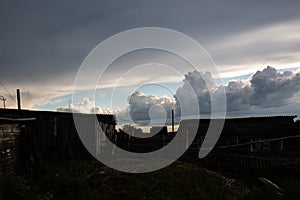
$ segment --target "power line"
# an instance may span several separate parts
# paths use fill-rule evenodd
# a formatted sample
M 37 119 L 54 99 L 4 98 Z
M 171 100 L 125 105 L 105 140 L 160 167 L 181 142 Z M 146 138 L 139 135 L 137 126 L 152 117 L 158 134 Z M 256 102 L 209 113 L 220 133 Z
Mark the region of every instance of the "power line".
M 0 82 L 1 86 L 3 87 L 11 99 L 16 103 L 16 100 L 15 99 L 8 90 L 2 82 L 1 80 Z

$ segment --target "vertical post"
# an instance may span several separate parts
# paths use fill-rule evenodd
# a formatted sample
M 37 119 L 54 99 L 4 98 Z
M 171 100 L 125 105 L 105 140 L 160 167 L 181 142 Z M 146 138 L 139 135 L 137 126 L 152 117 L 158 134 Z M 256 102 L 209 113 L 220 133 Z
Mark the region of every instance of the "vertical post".
M 189 145 L 189 132 L 187 128 L 186 130 L 186 151 L 188 149 Z
M 69 112 L 71 112 L 71 100 L 69 100 Z
M 20 89 L 17 89 L 17 97 L 18 109 L 20 112 L 21 108 L 21 100 L 20 93 Z
M 174 110 L 172 108 L 172 133 L 174 133 Z
M 5 105 L 6 98 L 5 97 L 1 95 L 0 98 L 1 101 L 2 99 L 3 103 L 3 108 L 6 109 L 6 103 Z

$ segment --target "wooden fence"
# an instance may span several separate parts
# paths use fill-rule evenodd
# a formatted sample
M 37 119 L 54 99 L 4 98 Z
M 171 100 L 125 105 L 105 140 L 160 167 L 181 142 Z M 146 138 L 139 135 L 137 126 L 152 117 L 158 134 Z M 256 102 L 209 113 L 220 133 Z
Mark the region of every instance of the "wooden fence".
M 208 156 L 203 159 L 199 159 L 198 156 L 203 140 L 197 135 L 190 146 L 180 158 L 181 161 L 190 162 L 197 164 L 201 164 L 213 166 L 237 168 L 238 169 L 245 168 L 249 169 L 291 167 L 300 166 L 300 135 L 276 138 L 250 142 L 251 143 L 241 143 L 237 145 L 221 146 L 217 144 Z M 124 137 L 124 135 L 120 134 L 116 135 L 115 144 L 121 148 L 133 152 L 144 153 L 154 151 L 159 149 L 170 143 L 176 134 L 158 134 L 151 138 Z M 188 140 L 182 143 L 189 143 Z
M 22 111 L 17 114 L 15 110 L 11 111 L 2 111 L 2 116 L 0 119 L 0 165 L 12 168 L 15 166 L 25 173 L 30 173 L 34 171 L 39 171 L 41 162 L 57 162 L 69 160 L 89 160 L 94 158 L 92 156 L 82 143 L 75 127 L 72 113 L 45 112 L 41 111 Z M 112 115 L 97 115 L 97 119 L 94 115 L 79 114 L 83 120 L 90 120 L 91 118 L 103 128 L 111 135 L 115 132 L 115 123 Z M 10 117 L 3 117 L 3 112 L 4 114 Z
M 73 160 L 85 160 L 94 159 L 84 146 L 81 141 L 76 130 L 71 113 L 30 112 L 29 114 L 23 113 L 22 117 L 27 117 L 27 120 L 20 120 L 20 118 L 11 120 L 6 119 L 0 123 L 0 165 L 7 166 L 19 160 L 18 166 L 25 172 L 38 171 L 41 163 L 46 162 Z M 203 139 L 203 132 L 198 133 L 196 137 L 193 141 L 189 138 L 188 133 L 182 126 L 177 134 L 181 134 L 182 139 L 186 139 L 186 147 L 191 143 L 191 145 L 180 159 L 187 162 L 204 163 L 208 163 L 214 165 L 222 165 L 240 168 L 249 168 L 293 166 L 300 166 L 300 138 L 296 135 L 292 136 L 275 138 L 258 141 L 254 141 L 232 145 L 223 146 L 218 144 L 210 154 L 204 159 L 200 160 L 198 155 Z M 169 144 L 173 139 L 176 133 L 169 133 L 162 131 L 150 138 L 141 138 L 127 135 L 126 133 L 115 131 L 115 124 L 107 120 L 106 125 L 102 124 L 109 139 L 117 146 L 123 149 L 134 152 L 141 153 L 151 152 L 159 149 Z M 105 148 L 105 141 L 95 137 L 95 144 L 97 153 L 101 153 L 99 146 Z M 83 116 L 83 120 L 89 120 L 88 116 Z M 28 117 L 36 117 L 32 118 L 28 119 Z

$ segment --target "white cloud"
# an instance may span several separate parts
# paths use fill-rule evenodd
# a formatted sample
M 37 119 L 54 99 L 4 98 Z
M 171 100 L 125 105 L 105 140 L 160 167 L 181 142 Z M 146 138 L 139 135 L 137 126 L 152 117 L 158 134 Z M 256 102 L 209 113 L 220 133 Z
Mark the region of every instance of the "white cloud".
M 117 109 L 109 108 L 102 108 L 98 106 L 96 106 L 94 101 L 90 101 L 89 98 L 84 97 L 82 100 L 82 102 L 75 104 L 71 104 L 70 107 L 68 106 L 57 108 L 57 111 L 62 112 L 71 112 L 88 113 L 105 114 L 113 114 L 117 112 L 118 111 Z
M 152 95 L 147 95 L 140 92 L 136 91 L 128 98 L 129 108 L 129 112 L 131 116 L 134 121 L 138 121 L 141 120 L 146 121 L 146 124 L 150 123 L 151 119 L 151 117 L 157 118 L 157 117 L 165 115 L 170 116 L 172 108 L 174 107 L 174 101 L 168 97 L 164 96 L 165 97 L 159 97 Z M 154 107 L 158 105 L 162 106 L 160 108 L 162 109 L 160 109 Z
M 201 73 L 197 71 L 190 72 L 186 74 L 182 86 L 177 89 L 175 96 L 176 100 L 181 99 L 181 101 L 174 102 L 167 98 L 152 96 L 154 95 L 148 95 L 138 92 L 133 93 L 129 98 L 129 106 L 126 110 L 127 116 L 131 116 L 134 122 L 145 121 L 148 123 L 150 119 L 149 114 L 150 108 L 154 105 L 161 105 L 167 113 L 167 118 L 170 118 L 170 114 L 173 107 L 176 106 L 176 114 L 180 115 L 182 105 L 189 110 L 184 112 L 187 114 L 194 115 L 195 109 L 191 103 L 193 96 L 189 93 L 192 91 L 188 88 L 192 87 L 193 91 L 196 95 L 201 113 L 210 113 L 211 109 L 211 102 L 210 93 L 217 95 L 219 94 L 222 88 L 226 90 L 227 104 L 227 112 L 244 112 L 253 113 L 253 109 L 260 113 L 267 110 L 275 114 L 277 109 L 280 114 L 286 109 L 287 112 L 291 112 L 291 106 L 299 104 L 299 98 L 295 97 L 300 93 L 300 74 L 287 71 L 280 73 L 274 68 L 268 66 L 261 71 L 257 71 L 248 81 L 232 81 L 225 85 L 214 85 L 212 77 L 209 73 Z M 158 118 L 163 115 L 158 108 L 155 117 Z M 260 112 L 257 110 L 263 110 Z

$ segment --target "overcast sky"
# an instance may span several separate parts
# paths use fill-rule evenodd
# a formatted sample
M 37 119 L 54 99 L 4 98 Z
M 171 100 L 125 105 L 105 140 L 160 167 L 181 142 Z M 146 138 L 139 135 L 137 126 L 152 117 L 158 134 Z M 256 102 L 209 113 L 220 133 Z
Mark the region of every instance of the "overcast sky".
M 0 65 L 1 69 L 0 80 L 13 96 L 16 88 L 21 88 L 24 106 L 28 108 L 57 110 L 55 108 L 67 106 L 76 74 L 82 62 L 89 52 L 102 41 L 118 33 L 129 29 L 141 27 L 163 27 L 179 31 L 191 37 L 201 44 L 209 53 L 217 65 L 222 77 L 233 78 L 245 75 L 244 79 L 249 78 L 250 74 L 270 66 L 277 69 L 290 68 L 294 69 L 300 66 L 300 1 L 238 1 L 217 1 L 213 0 L 205 1 L 118 1 L 63 1 L 59 0 L 41 1 L 1 0 L 0 7 Z M 122 58 L 112 67 L 103 83 L 109 85 L 108 80 L 116 78 L 125 66 L 130 66 L 134 59 L 143 60 L 150 57 L 154 58 L 161 56 L 161 52 L 147 52 L 133 57 Z M 183 76 L 176 79 L 169 78 L 165 82 L 172 91 L 166 92 L 153 92 L 158 96 L 163 95 L 172 96 L 182 84 Z M 95 102 L 103 109 L 110 106 L 112 91 L 107 87 Z M 126 107 L 128 103 L 125 90 L 119 92 L 124 98 L 115 104 L 119 107 Z M 7 103 L 10 107 L 15 104 L 1 85 L 0 93 L 7 98 Z M 170 64 L 185 66 L 175 59 Z M 148 88 L 143 90 L 150 95 L 152 90 Z M 182 67 L 182 72 L 187 73 L 184 67 Z

